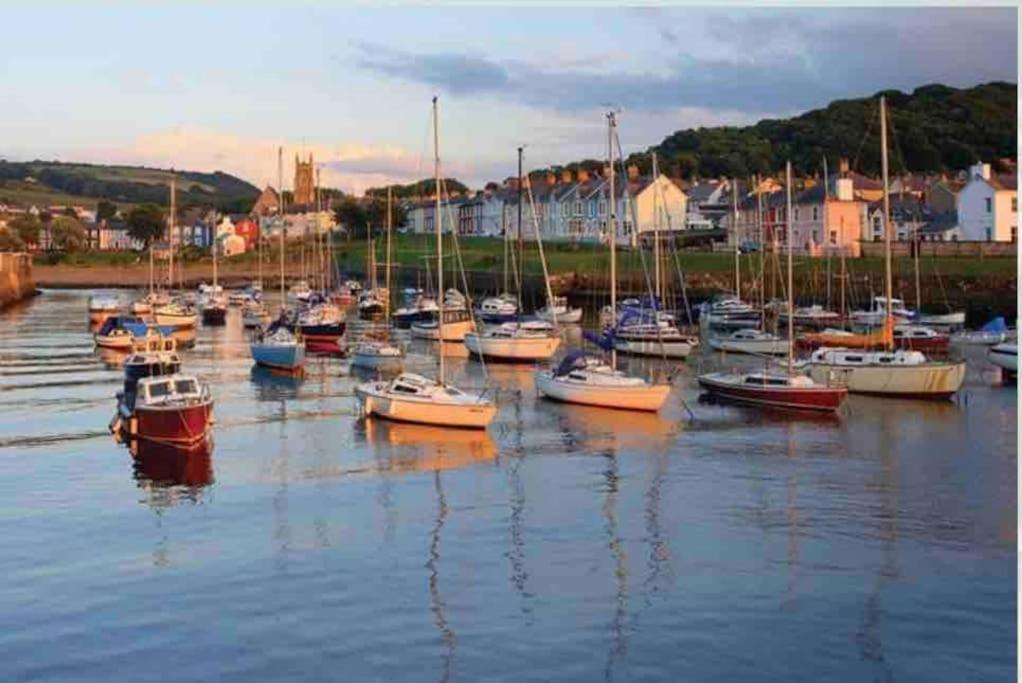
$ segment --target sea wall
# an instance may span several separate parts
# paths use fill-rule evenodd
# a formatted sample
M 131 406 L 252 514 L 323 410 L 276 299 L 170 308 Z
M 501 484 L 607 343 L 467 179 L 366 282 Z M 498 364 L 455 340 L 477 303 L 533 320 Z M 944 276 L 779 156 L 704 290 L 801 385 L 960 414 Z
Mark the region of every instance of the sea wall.
M 31 257 L 25 253 L 0 252 L 0 308 L 6 307 L 34 295 L 35 291 Z

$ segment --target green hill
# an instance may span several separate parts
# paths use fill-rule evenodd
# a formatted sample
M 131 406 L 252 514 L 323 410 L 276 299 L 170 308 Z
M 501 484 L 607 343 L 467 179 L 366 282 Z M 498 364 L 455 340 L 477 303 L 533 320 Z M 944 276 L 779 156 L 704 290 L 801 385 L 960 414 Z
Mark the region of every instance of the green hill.
M 148 202 L 164 205 L 169 204 L 170 170 L 140 167 L 43 161 L 11 162 L 0 160 L 0 196 L 16 203 L 39 203 L 49 200 L 53 203 L 76 203 L 93 204 L 102 198 L 120 204 L 132 204 Z M 259 189 L 245 181 L 224 172 L 205 173 L 189 171 L 176 171 L 177 183 L 177 200 L 181 206 L 195 205 L 216 207 L 226 211 L 247 211 L 258 195 Z
M 937 85 L 921 86 L 909 94 L 895 90 L 883 91 L 871 97 L 835 101 L 825 107 L 787 119 L 767 119 L 750 126 L 688 129 L 673 133 L 651 149 L 628 157 L 646 173 L 651 167 L 650 151 L 657 151 L 661 171 L 677 177 L 710 177 L 776 173 L 790 157 L 796 173 L 817 173 L 825 154 L 833 165 L 839 157 L 849 158 L 853 169 L 871 175 L 880 174 L 878 97 L 885 94 L 888 101 L 892 173 L 962 170 L 978 160 L 989 161 L 1017 155 L 1017 83 L 993 82 L 963 89 Z

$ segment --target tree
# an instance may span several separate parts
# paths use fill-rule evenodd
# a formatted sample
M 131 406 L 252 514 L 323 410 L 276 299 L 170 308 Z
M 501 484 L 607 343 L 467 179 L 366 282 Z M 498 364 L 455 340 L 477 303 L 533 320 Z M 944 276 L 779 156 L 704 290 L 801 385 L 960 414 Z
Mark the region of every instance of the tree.
M 77 218 L 77 210 L 72 207 L 68 206 L 63 209 L 62 215 L 74 218 Z
M 152 242 L 161 236 L 164 230 L 164 214 L 159 207 L 153 204 L 142 204 L 132 209 L 129 213 L 127 219 L 127 233 L 133 239 L 143 243 L 148 248 Z
M 40 221 L 35 216 L 26 213 L 18 216 L 9 223 L 9 230 L 25 245 L 29 245 L 38 244 L 39 240 L 40 227 Z
M 100 200 L 97 205 L 97 210 L 96 215 L 97 221 L 110 220 L 116 216 L 117 212 L 117 206 L 112 202 L 105 200 Z
M 361 238 L 366 237 L 366 225 L 370 218 L 366 209 L 359 201 L 352 197 L 346 196 L 341 199 L 334 208 L 336 220 L 352 237 Z
M 58 216 L 53 219 L 50 226 L 51 242 L 54 248 L 67 252 L 79 251 L 86 243 L 86 231 L 82 224 L 75 218 L 67 216 Z
M 24 250 L 25 245 L 16 233 L 9 229 L 0 229 L 0 252 L 19 252 Z

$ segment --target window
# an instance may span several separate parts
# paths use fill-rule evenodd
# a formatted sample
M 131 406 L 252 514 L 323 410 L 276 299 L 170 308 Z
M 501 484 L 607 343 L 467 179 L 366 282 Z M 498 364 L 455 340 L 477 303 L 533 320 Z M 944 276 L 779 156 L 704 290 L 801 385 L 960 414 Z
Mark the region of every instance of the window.
M 576 201 L 574 207 L 574 214 L 577 216 L 581 216 L 583 212 L 583 206 L 581 201 Z
M 1011 243 L 1015 243 L 1017 238 L 1017 227 L 1014 226 L 1010 228 L 1010 239 Z
M 589 218 L 596 218 L 597 204 L 595 200 L 590 200 L 588 214 Z
M 992 198 L 988 197 L 985 200 L 986 213 L 991 213 L 992 211 Z
M 831 229 L 830 234 L 830 242 L 833 246 L 837 244 L 837 231 Z
M 818 207 L 814 206 L 812 212 L 812 219 L 815 221 L 819 219 L 818 212 Z
M 570 208 L 569 204 L 566 202 L 562 204 L 562 212 L 561 210 L 562 216 L 566 217 L 568 216 L 570 212 Z
M 607 202 L 602 200 L 599 203 L 599 207 L 598 211 L 600 216 L 605 216 L 607 212 Z
M 1011 210 L 1013 213 L 1017 213 L 1017 197 L 1012 197 L 1011 200 Z
M 798 220 L 799 218 L 799 209 L 796 207 L 794 210 L 794 220 Z
M 987 227 L 985 231 L 986 235 L 986 241 L 991 241 L 992 239 L 992 228 L 988 227 Z

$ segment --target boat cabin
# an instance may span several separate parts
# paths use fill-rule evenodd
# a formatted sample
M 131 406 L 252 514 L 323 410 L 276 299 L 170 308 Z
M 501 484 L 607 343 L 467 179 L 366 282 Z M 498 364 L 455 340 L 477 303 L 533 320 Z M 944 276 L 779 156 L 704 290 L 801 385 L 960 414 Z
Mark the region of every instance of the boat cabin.
M 204 401 L 208 399 L 208 387 L 202 384 L 193 376 L 174 374 L 175 375 L 143 378 L 138 381 L 136 405 L 156 406 L 165 405 L 178 405 Z

